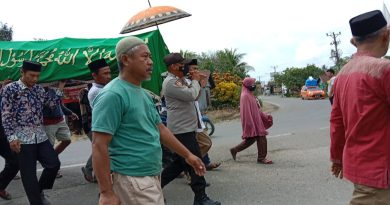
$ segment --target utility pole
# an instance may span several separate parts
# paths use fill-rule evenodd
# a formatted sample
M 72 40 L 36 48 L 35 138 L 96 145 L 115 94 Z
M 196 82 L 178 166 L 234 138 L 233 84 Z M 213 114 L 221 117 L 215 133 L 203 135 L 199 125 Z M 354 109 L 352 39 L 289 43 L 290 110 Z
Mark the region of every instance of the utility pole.
M 335 49 L 331 49 L 331 57 L 329 58 L 333 59 L 337 67 L 339 66 L 340 61 L 340 57 L 342 53 L 342 52 L 338 47 L 341 42 L 336 38 L 341 35 L 341 32 L 336 33 L 332 32 L 330 33 L 328 33 L 325 35 L 332 38 L 332 43 L 331 41 L 330 45 L 334 45 Z
M 272 66 L 270 67 L 274 69 L 274 73 L 276 73 L 276 68 L 279 66 Z
M 271 66 L 271 69 L 272 67 L 274 71 L 275 72 L 271 73 L 271 81 L 274 81 L 274 75 L 276 74 L 276 70 L 278 66 Z

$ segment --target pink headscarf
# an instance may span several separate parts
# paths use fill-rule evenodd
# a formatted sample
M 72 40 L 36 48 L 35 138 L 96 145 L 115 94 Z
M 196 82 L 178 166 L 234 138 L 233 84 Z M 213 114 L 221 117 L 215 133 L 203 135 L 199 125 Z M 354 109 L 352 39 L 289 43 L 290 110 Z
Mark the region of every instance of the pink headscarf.
M 243 80 L 243 84 L 242 89 L 240 100 L 240 113 L 243 132 L 242 137 L 243 139 L 247 138 L 261 136 L 265 136 L 269 134 L 266 130 L 261 117 L 261 109 L 255 97 L 252 93 L 247 87 L 249 87 L 255 84 L 255 79 L 247 77 Z

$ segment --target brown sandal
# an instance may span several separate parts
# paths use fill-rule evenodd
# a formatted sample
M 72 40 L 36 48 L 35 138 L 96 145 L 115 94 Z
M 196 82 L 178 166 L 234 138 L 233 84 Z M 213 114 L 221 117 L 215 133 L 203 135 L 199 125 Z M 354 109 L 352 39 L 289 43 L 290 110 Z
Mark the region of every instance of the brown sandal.
M 88 175 L 86 170 L 85 167 L 82 167 L 81 169 L 84 176 L 85 180 L 91 183 L 95 183 L 98 181 L 92 176 Z
M 217 168 L 222 164 L 219 162 L 217 163 L 210 163 L 210 164 L 206 166 L 206 170 L 209 171 Z
M 262 160 L 257 160 L 257 163 L 264 164 L 273 164 L 273 161 L 268 159 L 264 159 Z

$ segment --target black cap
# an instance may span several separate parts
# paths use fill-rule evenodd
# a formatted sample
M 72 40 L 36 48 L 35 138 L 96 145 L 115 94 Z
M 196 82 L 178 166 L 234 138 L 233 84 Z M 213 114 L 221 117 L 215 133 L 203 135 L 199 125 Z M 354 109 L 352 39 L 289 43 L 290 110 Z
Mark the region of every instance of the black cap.
M 88 66 L 91 71 L 91 72 L 95 72 L 104 67 L 107 67 L 108 65 L 105 60 L 106 59 L 97 59 L 99 60 L 92 61 L 92 62 L 88 64 Z
M 23 63 L 22 67 L 25 71 L 26 70 L 37 72 L 41 72 L 41 69 L 42 65 L 38 62 L 32 61 L 28 61 L 27 60 L 23 61 Z
M 164 57 L 164 60 L 163 60 L 166 65 L 166 66 L 170 66 L 170 65 L 178 63 L 182 63 L 184 64 L 188 63 L 191 59 L 187 59 L 183 58 L 181 54 L 179 53 L 171 53 Z
M 190 59 L 189 62 L 186 63 L 186 65 L 198 65 L 197 59 Z
M 387 25 L 387 23 L 381 11 L 377 10 L 376 10 L 361 14 L 351 19 L 350 20 L 349 22 L 353 36 L 362 37 L 377 31 Z

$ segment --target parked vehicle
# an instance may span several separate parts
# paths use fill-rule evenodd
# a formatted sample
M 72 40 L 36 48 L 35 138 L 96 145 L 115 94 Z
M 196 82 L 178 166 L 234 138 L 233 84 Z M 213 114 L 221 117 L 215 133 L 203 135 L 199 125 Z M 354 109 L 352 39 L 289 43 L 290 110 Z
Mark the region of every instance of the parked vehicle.
M 302 100 L 309 99 L 324 99 L 325 97 L 325 92 L 322 90 L 317 86 L 307 86 L 303 85 L 301 91 L 300 95 L 302 99 Z

